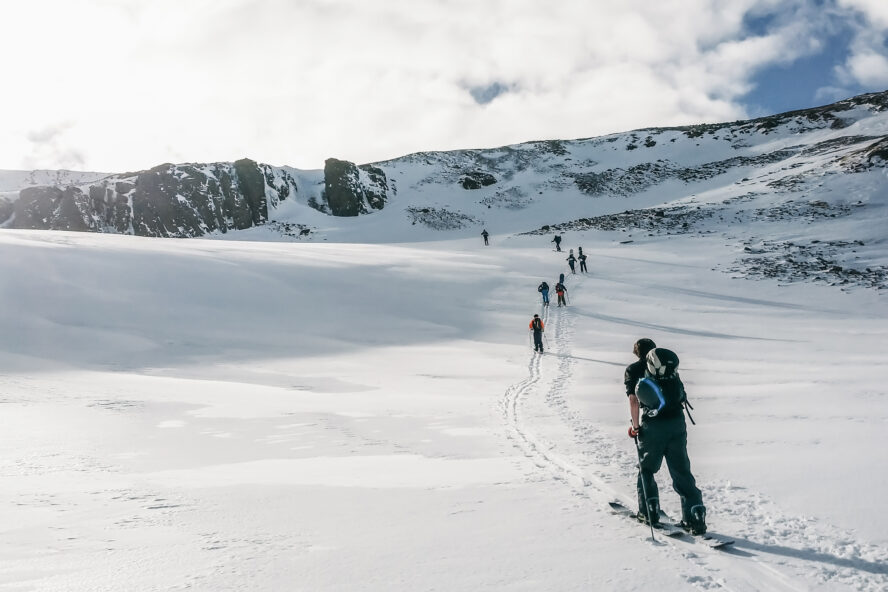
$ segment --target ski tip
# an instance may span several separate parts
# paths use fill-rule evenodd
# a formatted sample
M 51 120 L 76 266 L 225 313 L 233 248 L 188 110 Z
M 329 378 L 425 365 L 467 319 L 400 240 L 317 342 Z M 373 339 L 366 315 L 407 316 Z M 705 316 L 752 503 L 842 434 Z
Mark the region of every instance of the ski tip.
M 735 540 L 717 536 L 704 536 L 703 539 L 706 544 L 712 548 L 716 548 L 715 549 L 727 547 L 734 544 Z

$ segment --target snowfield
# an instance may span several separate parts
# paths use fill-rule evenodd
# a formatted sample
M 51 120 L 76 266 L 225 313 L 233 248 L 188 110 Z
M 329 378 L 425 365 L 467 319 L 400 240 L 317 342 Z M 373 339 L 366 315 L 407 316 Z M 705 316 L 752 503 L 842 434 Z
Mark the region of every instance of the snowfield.
M 652 582 L 661 590 L 885 590 L 888 586 L 888 448 L 884 348 L 888 340 L 888 306 L 883 289 L 744 277 L 729 271 L 740 250 L 714 218 L 704 232 L 674 235 L 585 229 L 565 233 L 564 254 L 551 251 L 551 236 L 492 232 L 486 249 L 475 229 L 400 243 L 343 242 L 359 221 L 329 219 L 325 242 L 269 242 L 262 227 L 220 240 L 165 240 L 101 234 L 0 230 L 0 525 L 0 588 L 7 590 L 73 591 L 166 590 L 651 590 Z M 635 461 L 622 378 L 634 341 L 642 336 L 677 351 L 697 426 L 689 426 L 689 453 L 709 511 L 710 530 L 737 540 L 728 550 L 711 550 L 692 537 L 666 539 L 609 512 L 608 500 L 634 505 Z M 566 250 L 582 246 L 589 257 L 589 274 L 566 277 L 571 305 L 541 310 L 536 285 L 567 271 Z M 526 329 L 535 311 L 546 320 L 547 353 L 533 354 Z M 664 467 L 658 476 L 664 510 L 678 518 L 678 503 Z M 873 226 L 865 256 L 884 263 L 884 249 Z

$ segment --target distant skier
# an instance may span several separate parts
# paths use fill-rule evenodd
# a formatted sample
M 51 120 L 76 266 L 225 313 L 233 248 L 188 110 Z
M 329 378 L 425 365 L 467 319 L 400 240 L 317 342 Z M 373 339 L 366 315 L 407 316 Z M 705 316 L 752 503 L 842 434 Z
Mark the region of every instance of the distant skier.
M 579 253 L 580 271 L 583 272 L 587 272 L 586 262 L 587 256 L 583 254 L 581 248 L 580 249 Z
M 687 430 L 684 416 L 686 401 L 684 386 L 677 372 L 678 358 L 672 351 L 656 347 L 653 341 L 647 338 L 636 341 L 632 352 L 640 359 L 626 368 L 624 382 L 629 400 L 632 425 L 627 434 L 636 441 L 639 459 L 639 471 L 636 484 L 639 504 L 638 519 L 658 523 L 660 509 L 658 489 L 654 476 L 661 466 L 664 459 L 673 482 L 673 488 L 681 497 L 682 527 L 694 534 L 706 534 L 706 510 L 691 470 L 687 449 Z M 643 371 L 644 376 L 639 380 L 639 373 Z
M 573 253 L 573 251 L 571 248 L 569 256 L 567 259 L 572 274 L 576 274 L 575 266 L 576 260 L 577 260 Z
M 544 280 L 538 287 L 538 292 L 540 292 L 542 296 L 542 301 L 544 306 L 549 306 L 549 285 Z
M 556 247 L 556 251 L 560 252 L 561 250 L 560 244 L 562 239 L 563 238 L 559 235 L 555 235 L 552 241 L 550 242 L 554 242 Z
M 486 229 L 483 229 L 481 234 L 483 238 L 485 247 L 486 246 L 490 245 L 489 244 L 488 240 L 489 234 Z
M 555 287 L 557 295 L 557 299 L 558 305 L 560 308 L 562 305 L 567 306 L 565 296 L 567 289 L 562 282 L 558 282 Z
M 534 350 L 543 353 L 543 341 L 542 334 L 544 330 L 544 323 L 537 313 L 530 322 L 529 327 L 533 332 Z

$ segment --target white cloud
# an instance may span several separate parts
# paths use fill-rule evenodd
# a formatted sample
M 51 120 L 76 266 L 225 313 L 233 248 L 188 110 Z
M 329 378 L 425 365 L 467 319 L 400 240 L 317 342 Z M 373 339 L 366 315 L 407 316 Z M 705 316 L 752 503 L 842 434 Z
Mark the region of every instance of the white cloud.
M 884 55 L 870 51 L 862 51 L 851 56 L 847 61 L 845 65 L 844 73 L 853 80 L 867 87 L 874 87 L 883 88 L 888 87 L 888 58 Z
M 193 0 L 186 2 L 167 0 L 33 0 L 13 9 L 0 8 L 0 55 L 15 56 L 4 75 L 7 91 L 0 117 L 0 168 L 61 166 L 50 151 L 39 149 L 28 137 L 58 121 L 70 123 L 53 141 L 58 154 L 78 154 L 86 168 L 110 171 L 149 167 L 161 162 L 227 160 L 246 156 L 273 163 L 317 169 L 328 156 L 366 162 L 424 150 L 493 146 L 533 139 L 584 137 L 647 126 L 736 119 L 747 115 L 740 101 L 757 69 L 816 51 L 816 11 L 804 1 L 632 0 L 620 3 L 584 0 L 384 0 Z M 790 10 L 794 18 L 780 19 L 767 35 L 755 37 L 745 30 L 744 15 Z M 475 101 L 469 90 L 498 84 L 506 90 L 487 103 Z
M 874 90 L 888 88 L 888 49 L 885 44 L 888 39 L 888 3 L 884 0 L 839 0 L 840 6 L 863 16 L 865 23 L 857 27 L 854 39 L 851 44 L 851 53 L 845 63 L 836 68 L 837 78 L 844 84 L 855 84 Z
M 862 12 L 872 24 L 883 29 L 888 28 L 888 3 L 883 0 L 838 0 L 839 5 L 846 8 L 852 8 Z

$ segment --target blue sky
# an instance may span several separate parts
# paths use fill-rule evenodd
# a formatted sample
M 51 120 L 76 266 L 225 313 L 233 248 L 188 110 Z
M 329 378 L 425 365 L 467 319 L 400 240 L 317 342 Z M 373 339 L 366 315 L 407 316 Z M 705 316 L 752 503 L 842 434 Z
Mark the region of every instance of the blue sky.
M 864 11 L 836 12 L 837 4 L 828 0 L 809 3 L 822 11 L 822 22 L 817 25 L 815 38 L 821 43 L 821 47 L 809 55 L 801 56 L 787 63 L 766 64 L 750 78 L 755 89 L 739 98 L 751 115 L 763 115 L 825 104 L 847 97 L 888 88 L 888 81 L 863 83 L 857 79 L 841 77 L 842 66 L 853 56 L 856 33 L 869 27 Z M 780 26 L 781 15 L 779 11 L 750 16 L 745 19 L 745 26 L 751 35 L 766 35 Z M 888 55 L 882 42 L 882 55 Z
M 228 161 L 247 156 L 263 162 L 314 170 L 331 156 L 365 164 L 418 151 L 492 147 L 533 140 L 590 137 L 646 127 L 729 121 L 820 105 L 861 93 L 888 89 L 888 0 L 558 0 L 56 0 L 0 3 L 0 46 L 5 94 L 0 113 L 0 169 L 64 168 L 112 172 L 148 168 L 159 163 Z

